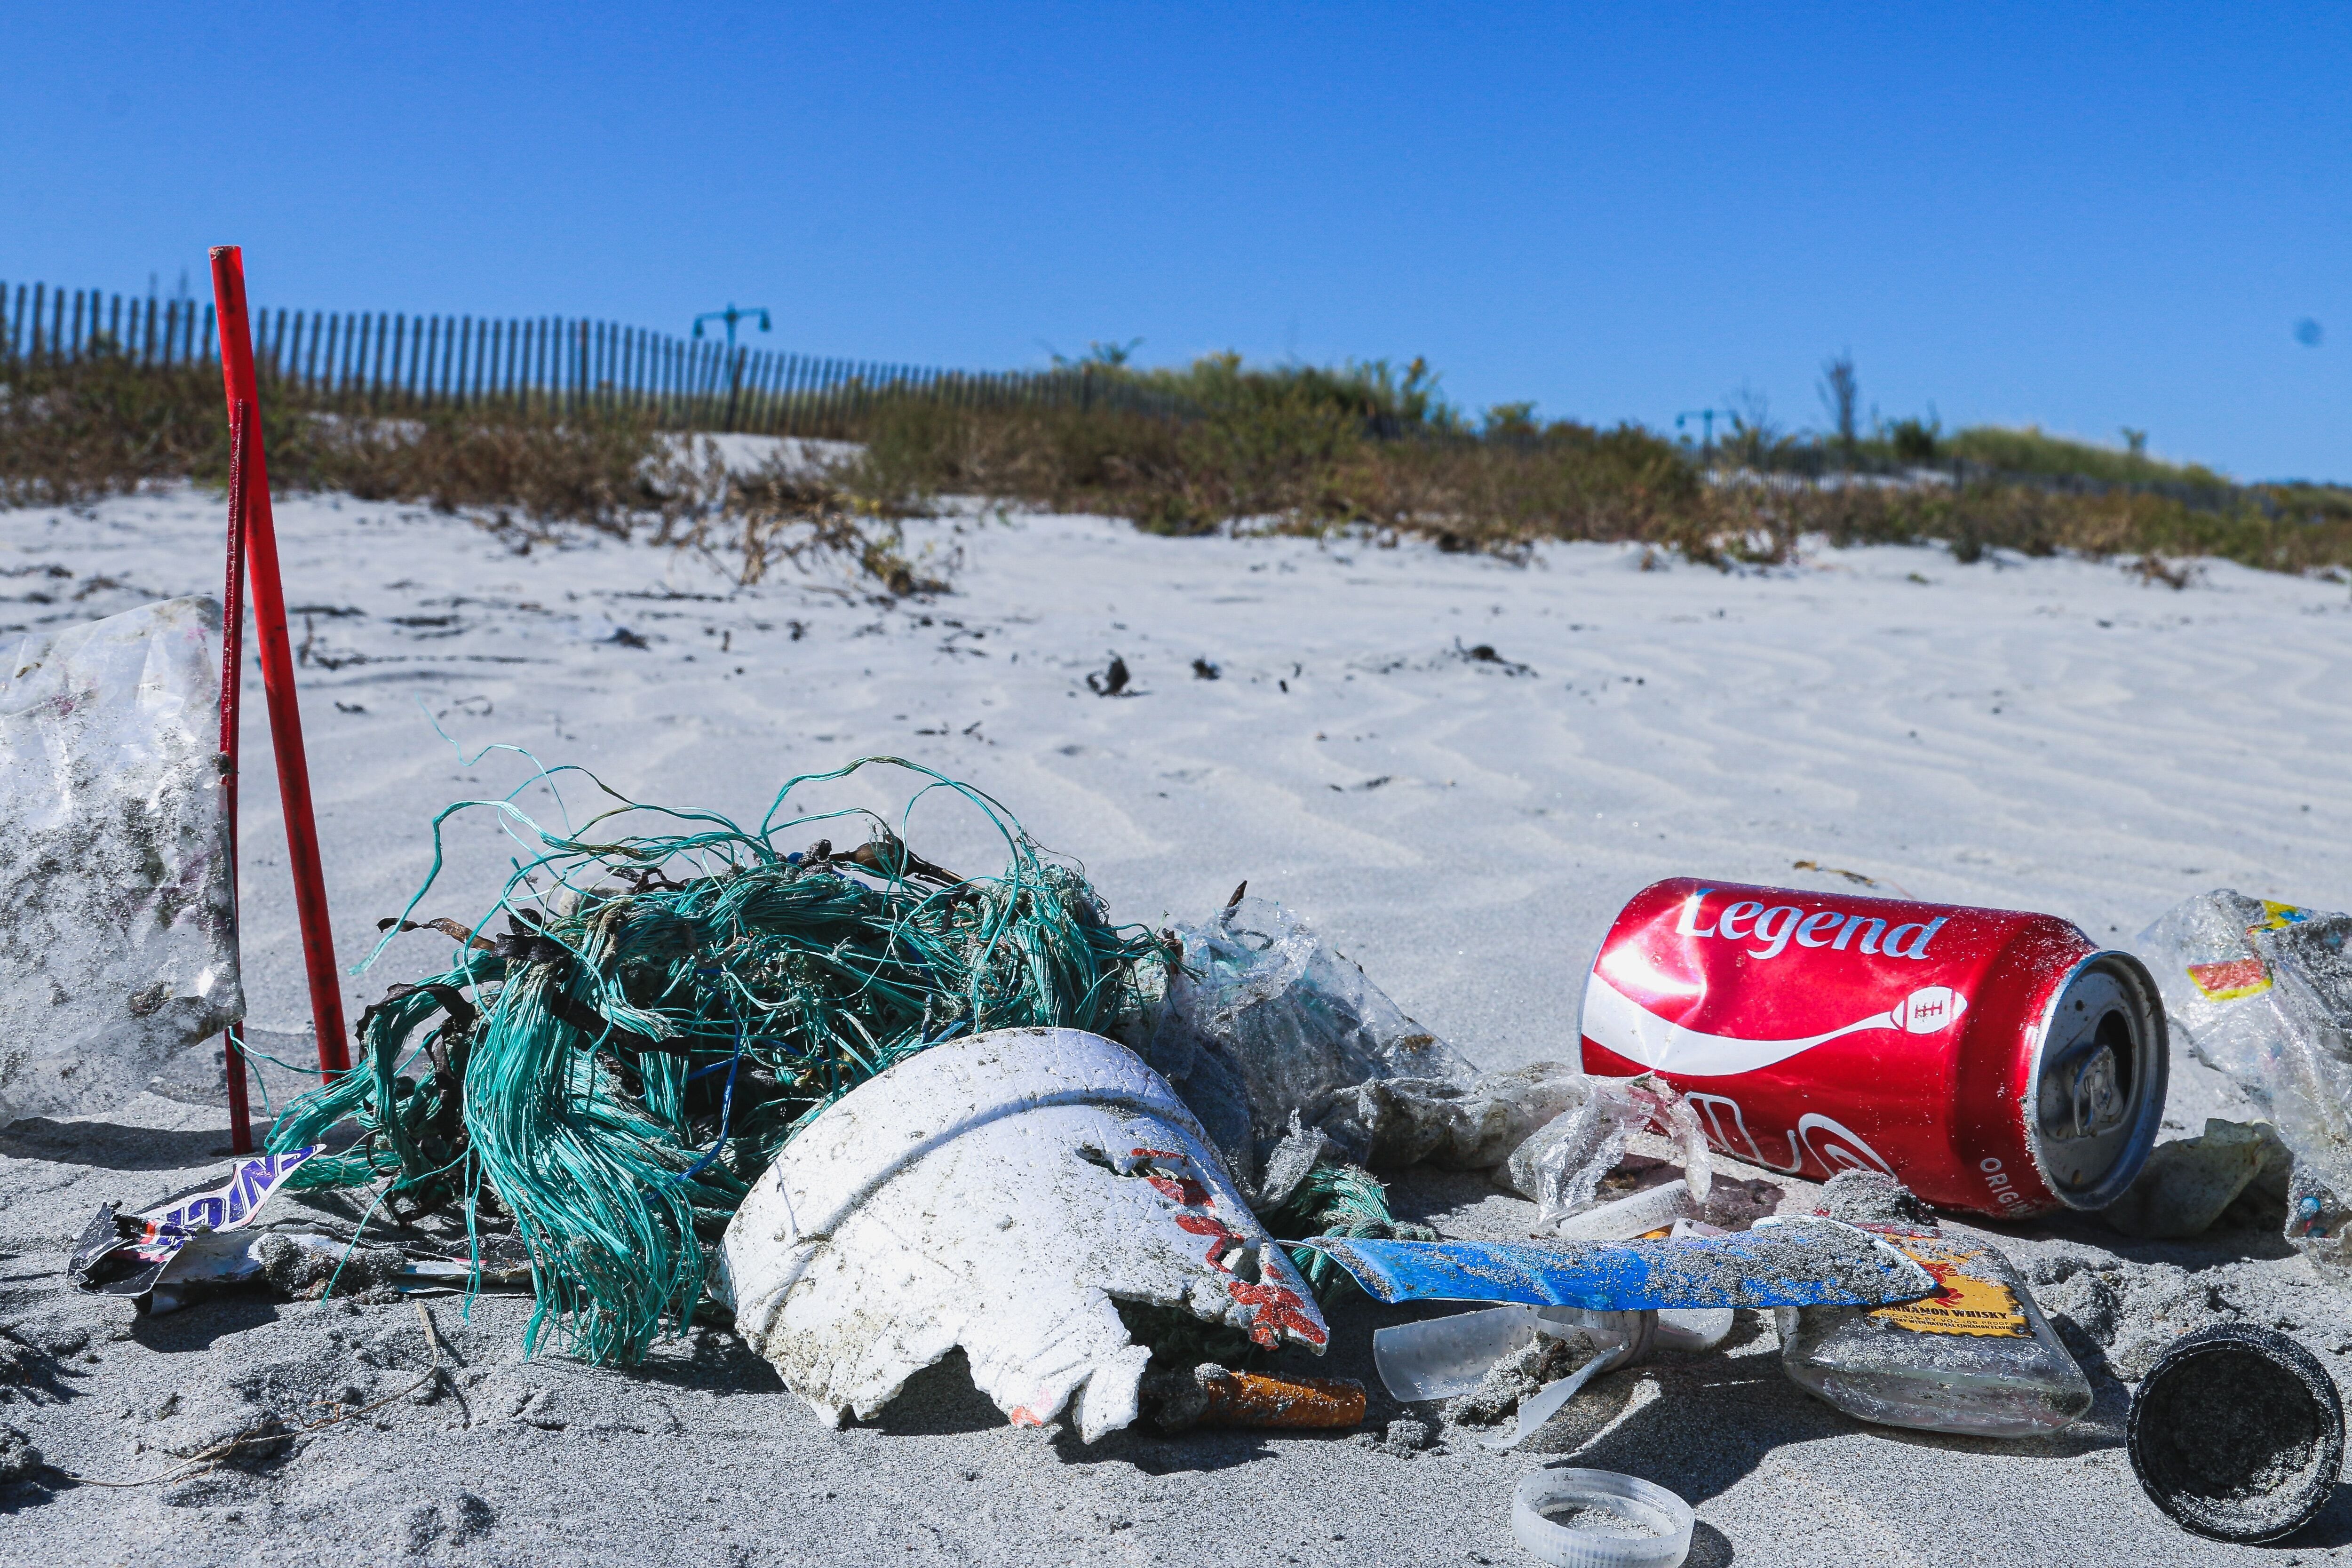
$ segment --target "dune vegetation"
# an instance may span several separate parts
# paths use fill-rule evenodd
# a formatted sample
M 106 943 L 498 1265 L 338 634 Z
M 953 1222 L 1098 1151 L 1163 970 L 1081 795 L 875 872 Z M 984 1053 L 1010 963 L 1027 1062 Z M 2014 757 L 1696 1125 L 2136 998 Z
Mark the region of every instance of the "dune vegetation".
M 1939 542 L 1966 562 L 1994 549 L 2141 558 L 2160 577 L 2168 560 L 2208 555 L 2287 572 L 2352 565 L 2352 489 L 2319 484 L 2239 484 L 2210 469 L 2027 429 L 1961 428 L 1909 417 L 1856 427 L 1847 361 L 1844 416 L 1829 434 L 1780 431 L 1759 414 L 1735 416 L 1707 448 L 1636 426 L 1539 420 L 1524 403 L 1469 415 L 1446 401 L 1425 363 L 1252 366 L 1227 353 L 1173 368 L 1137 369 L 1114 347 L 1082 361 L 1087 375 L 1153 390 L 1152 413 L 1128 398 L 1055 406 L 962 406 L 918 394 L 872 397 L 854 431 L 864 452 L 815 474 L 782 466 L 730 474 L 667 428 L 658 410 L 529 412 L 494 403 L 377 416 L 314 405 L 291 387 L 265 387 L 263 418 L 274 485 L 407 500 L 524 529 L 564 522 L 734 545 L 756 571 L 814 539 L 873 555 L 887 580 L 904 563 L 886 544 L 889 520 L 919 513 L 940 495 L 1116 516 L 1176 536 L 1240 526 L 1300 531 L 1354 528 L 1509 555 L 1545 540 L 1633 541 L 1715 564 L 1786 560 L 1803 542 Z M 18 364 L 0 372 L 0 504 L 76 504 L 158 480 L 224 481 L 228 455 L 216 376 L 201 366 L 160 368 L 99 354 L 58 365 Z

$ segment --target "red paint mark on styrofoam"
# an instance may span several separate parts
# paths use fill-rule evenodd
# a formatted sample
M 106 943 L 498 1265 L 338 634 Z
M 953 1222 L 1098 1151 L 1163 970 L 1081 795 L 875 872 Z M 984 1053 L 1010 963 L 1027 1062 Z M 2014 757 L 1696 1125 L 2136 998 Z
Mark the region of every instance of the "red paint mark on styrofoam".
M 1297 1293 L 1277 1284 L 1253 1283 L 1234 1277 L 1224 1258 L 1237 1249 L 1247 1251 L 1254 1244 L 1212 1213 L 1215 1199 L 1203 1184 L 1186 1173 L 1174 1176 L 1147 1175 L 1150 1184 L 1180 1206 L 1173 1222 L 1185 1232 L 1210 1239 L 1204 1260 L 1227 1277 L 1226 1289 L 1234 1301 L 1251 1310 L 1250 1336 L 1255 1342 L 1267 1349 L 1276 1348 L 1286 1332 L 1314 1346 L 1327 1343 L 1328 1331 L 1316 1322 Z M 1181 1173 L 1188 1169 L 1184 1157 L 1172 1152 L 1136 1149 L 1133 1155 L 1164 1162 Z
M 1205 1261 L 1222 1272 L 1231 1274 L 1223 1258 L 1235 1247 L 1246 1248 L 1249 1245 L 1247 1240 L 1213 1217 L 1181 1212 L 1173 1217 L 1179 1227 L 1194 1235 L 1211 1237 L 1210 1244 L 1204 1255 Z
M 1309 1344 L 1324 1345 L 1328 1335 L 1306 1312 L 1300 1297 L 1284 1287 L 1229 1279 L 1227 1289 L 1236 1301 L 1255 1309 L 1249 1331 L 1254 1342 L 1265 1348 L 1274 1349 L 1286 1331 Z
M 1189 1177 L 1175 1179 L 1157 1175 L 1145 1178 L 1150 1185 L 1181 1205 L 1194 1207 L 1209 1207 L 1213 1200 L 1206 1188 L 1200 1183 Z

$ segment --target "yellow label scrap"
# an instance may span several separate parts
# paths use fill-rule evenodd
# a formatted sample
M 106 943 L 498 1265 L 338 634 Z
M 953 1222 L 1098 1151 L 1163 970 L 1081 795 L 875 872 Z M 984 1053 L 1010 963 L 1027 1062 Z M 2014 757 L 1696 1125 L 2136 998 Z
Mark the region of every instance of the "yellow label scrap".
M 2014 1291 L 2005 1284 L 1967 1271 L 1969 1264 L 1984 1255 L 1978 1249 L 1926 1237 L 1890 1236 L 1884 1238 L 1925 1268 L 1941 1289 L 1937 1294 L 1912 1302 L 1874 1309 L 1870 1315 L 1907 1330 L 1927 1333 L 1996 1337 L 2032 1337 L 2032 1331 Z

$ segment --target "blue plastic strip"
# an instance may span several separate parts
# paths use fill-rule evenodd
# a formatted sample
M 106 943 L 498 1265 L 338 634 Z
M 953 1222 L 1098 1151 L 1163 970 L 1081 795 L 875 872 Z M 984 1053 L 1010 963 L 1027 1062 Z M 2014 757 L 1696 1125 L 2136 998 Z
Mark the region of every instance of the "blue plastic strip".
M 1889 1304 L 1933 1294 L 1935 1282 L 1917 1266 L 1883 1252 L 1849 1258 L 1832 1279 L 1822 1279 L 1821 1254 L 1778 1228 L 1713 1238 L 1571 1244 L 1314 1238 L 1296 1244 L 1326 1251 L 1376 1299 L 1385 1302 L 1444 1300 L 1574 1307 L 1591 1310 Z

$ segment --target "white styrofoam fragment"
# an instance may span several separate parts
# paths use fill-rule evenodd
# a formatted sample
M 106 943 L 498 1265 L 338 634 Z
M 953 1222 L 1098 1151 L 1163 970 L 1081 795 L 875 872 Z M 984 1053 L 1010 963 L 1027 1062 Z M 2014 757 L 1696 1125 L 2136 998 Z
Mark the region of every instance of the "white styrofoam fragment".
M 1149 1351 L 1131 1342 L 1114 1301 L 1153 1302 L 1247 1331 L 1265 1345 L 1288 1339 L 1321 1351 L 1328 1334 L 1307 1284 L 1263 1231 L 1188 1110 L 1160 1077 L 1117 1043 L 1074 1029 L 1003 1030 L 933 1047 L 858 1087 L 795 1137 L 754 1186 L 723 1240 L 719 1289 L 734 1304 L 740 1331 L 829 1423 L 877 1414 L 911 1374 L 961 1346 L 978 1386 L 1017 1425 L 1045 1425 L 1067 1408 L 1084 1442 L 1131 1423 Z

